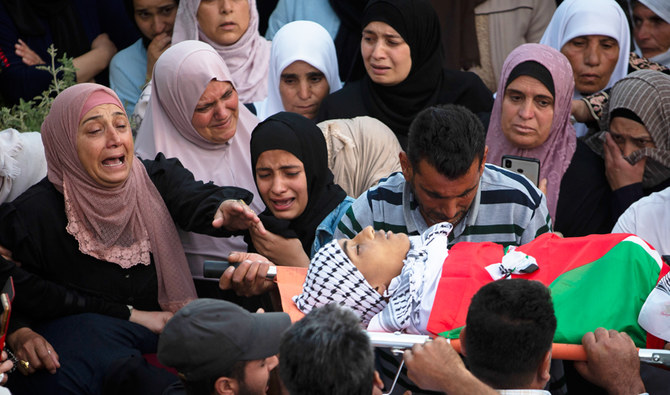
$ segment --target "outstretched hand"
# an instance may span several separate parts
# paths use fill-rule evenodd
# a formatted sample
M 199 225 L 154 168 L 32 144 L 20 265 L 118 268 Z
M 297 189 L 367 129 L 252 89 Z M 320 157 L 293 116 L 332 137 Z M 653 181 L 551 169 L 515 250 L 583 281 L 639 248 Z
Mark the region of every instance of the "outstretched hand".
M 265 234 L 266 231 L 262 223 L 254 211 L 242 200 L 231 200 L 225 200 L 219 207 L 214 216 L 212 226 L 216 228 L 224 227 L 230 231 L 243 230 L 253 228 L 261 234 Z
M 34 52 L 20 37 L 15 45 L 15 52 L 17 56 L 21 57 L 23 63 L 29 66 L 40 65 L 45 63 L 38 54 Z

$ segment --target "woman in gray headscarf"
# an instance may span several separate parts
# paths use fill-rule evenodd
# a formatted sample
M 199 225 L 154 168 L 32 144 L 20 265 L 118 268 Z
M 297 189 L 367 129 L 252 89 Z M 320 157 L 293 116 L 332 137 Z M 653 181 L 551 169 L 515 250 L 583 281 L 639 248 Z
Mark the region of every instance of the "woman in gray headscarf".
M 670 186 L 670 87 L 670 76 L 651 70 L 640 70 L 629 75 L 615 84 L 601 126 L 602 131 L 588 138 L 585 144 L 579 142 L 570 166 L 563 177 L 556 216 L 555 229 L 567 236 L 580 236 L 595 233 L 608 233 L 620 215 L 634 202 L 645 196 Z

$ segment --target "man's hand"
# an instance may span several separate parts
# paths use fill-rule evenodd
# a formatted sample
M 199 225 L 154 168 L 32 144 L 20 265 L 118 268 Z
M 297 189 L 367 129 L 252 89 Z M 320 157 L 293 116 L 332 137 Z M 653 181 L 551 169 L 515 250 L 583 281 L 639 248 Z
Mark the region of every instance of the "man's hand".
M 130 316 L 129 321 L 139 324 L 147 328 L 153 332 L 157 334 L 161 333 L 165 325 L 172 317 L 173 313 L 166 311 L 145 311 L 133 309 Z
M 164 51 L 170 47 L 171 43 L 171 35 L 164 32 L 157 35 L 152 39 L 147 48 L 147 62 L 146 79 L 147 81 L 151 79 L 154 66 L 157 60 Z
M 232 252 L 227 259 L 232 263 L 241 262 L 238 268 L 230 267 L 226 269 L 220 279 L 219 283 L 219 287 L 224 290 L 233 289 L 238 295 L 247 297 L 267 293 L 275 287 L 274 282 L 266 278 L 269 267 L 274 265 L 263 256 L 255 253 L 237 252 Z
M 268 258 L 274 263 L 279 266 L 285 266 L 308 267 L 310 262 L 309 258 L 303 249 L 300 240 L 296 238 L 288 239 L 270 232 L 266 230 L 264 233 L 259 232 L 255 227 L 250 229 L 250 233 L 254 246 L 259 253 Z
M 13 332 L 7 336 L 7 341 L 8 345 L 14 352 L 19 361 L 25 361 L 29 362 L 27 368 L 20 362 L 18 368 L 21 373 L 25 375 L 29 375 L 40 369 L 45 369 L 53 375 L 60 366 L 58 355 L 49 342 L 40 335 L 29 328 L 23 327 Z
M 606 175 L 609 185 L 613 191 L 631 184 L 638 183 L 642 181 L 645 168 L 646 158 L 639 160 L 636 164 L 632 165 L 624 158 L 620 149 L 611 137 L 609 133 L 606 133 L 606 140 L 603 144 Z
M 219 207 L 214 216 L 212 226 L 216 228 L 224 227 L 231 231 L 249 229 L 253 227 L 261 234 L 265 234 L 266 231 L 262 223 L 254 211 L 242 200 L 234 200 L 225 200 Z
M 445 339 L 438 336 L 432 341 L 427 342 L 422 345 L 418 344 L 413 346 L 412 349 L 404 351 L 404 360 L 408 370 L 408 377 L 418 386 L 423 389 L 447 392 L 451 395 L 466 394 L 498 394 L 494 390 L 475 378 L 465 367 L 459 355 Z
M 30 66 L 45 64 L 41 57 L 34 52 L 23 40 L 19 38 L 17 43 L 15 45 L 15 51 L 16 55 L 22 58 L 22 62 L 27 65 Z
M 627 395 L 644 393 L 645 389 L 639 373 L 640 369 L 640 364 L 637 350 L 632 340 L 626 333 L 598 328 L 593 332 L 589 332 L 584 335 L 582 342 L 587 355 L 587 362 L 579 361 L 575 363 L 575 368 L 581 375 L 589 381 L 607 390 L 608 394 L 616 394 Z

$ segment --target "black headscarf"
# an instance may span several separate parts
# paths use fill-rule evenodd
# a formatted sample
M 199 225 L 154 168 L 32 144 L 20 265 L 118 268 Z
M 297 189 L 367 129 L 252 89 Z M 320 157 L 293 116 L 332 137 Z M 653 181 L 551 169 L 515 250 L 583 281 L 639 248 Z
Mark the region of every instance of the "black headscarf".
M 363 28 L 371 22 L 383 22 L 394 28 L 410 47 L 412 65 L 409 74 L 405 80 L 393 86 L 383 86 L 375 83 L 366 75 L 364 83 L 363 99 L 372 116 L 382 121 L 394 131 L 399 137 L 407 135 L 410 124 L 418 112 L 434 104 L 439 104 L 441 94 L 444 89 L 444 76 L 442 70 L 440 47 L 441 40 L 439 20 L 431 4 L 426 0 L 373 0 L 365 7 L 362 23 Z
M 59 57 L 66 53 L 71 58 L 77 57 L 85 53 L 91 48 L 75 8 L 74 2 L 70 0 L 2 0 L 19 33 L 20 38 L 41 36 L 47 33 L 42 21 L 46 21 L 48 28 L 51 33 L 54 45 L 58 51 Z
M 535 61 L 526 61 L 519 64 L 513 68 L 508 77 L 505 88 L 506 88 L 516 79 L 521 76 L 529 76 L 535 78 L 544 85 L 555 99 L 555 87 L 552 75 L 546 67 Z
M 366 0 L 329 0 L 329 3 L 340 20 L 340 26 L 334 40 L 337 56 L 340 75 L 340 80 L 348 82 L 357 80 L 365 75 L 365 70 L 360 52 L 361 34 L 362 27 L 361 22 L 364 8 L 368 1 Z
M 253 132 L 250 144 L 252 172 L 256 180 L 256 163 L 263 152 L 271 150 L 284 150 L 294 155 L 303 163 L 307 182 L 308 202 L 302 214 L 296 218 L 289 221 L 276 218 L 268 208 L 259 217 L 267 230 L 286 238 L 299 238 L 304 250 L 309 257 L 314 239 L 316 229 L 323 219 L 331 213 L 346 197 L 345 191 L 335 183 L 333 175 L 328 166 L 326 141 L 321 131 L 312 120 L 295 113 L 285 112 L 280 112 L 268 118 L 257 125 Z

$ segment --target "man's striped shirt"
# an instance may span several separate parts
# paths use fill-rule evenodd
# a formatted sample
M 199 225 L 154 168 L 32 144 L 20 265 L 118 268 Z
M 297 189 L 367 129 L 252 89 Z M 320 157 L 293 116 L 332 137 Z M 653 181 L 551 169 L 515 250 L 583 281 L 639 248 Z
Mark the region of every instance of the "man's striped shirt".
M 468 212 L 449 237 L 449 246 L 461 241 L 481 242 L 488 241 L 509 245 L 521 245 L 529 242 L 542 233 L 551 231 L 551 220 L 546 204 L 545 196 L 525 177 L 491 164 L 486 164 L 479 185 L 476 195 Z M 342 218 L 335 233 L 334 238 L 352 238 L 365 227 L 371 225 L 377 230 L 382 229 L 414 235 L 418 235 L 428 228 L 412 192 L 402 173 L 394 173 L 356 199 Z

